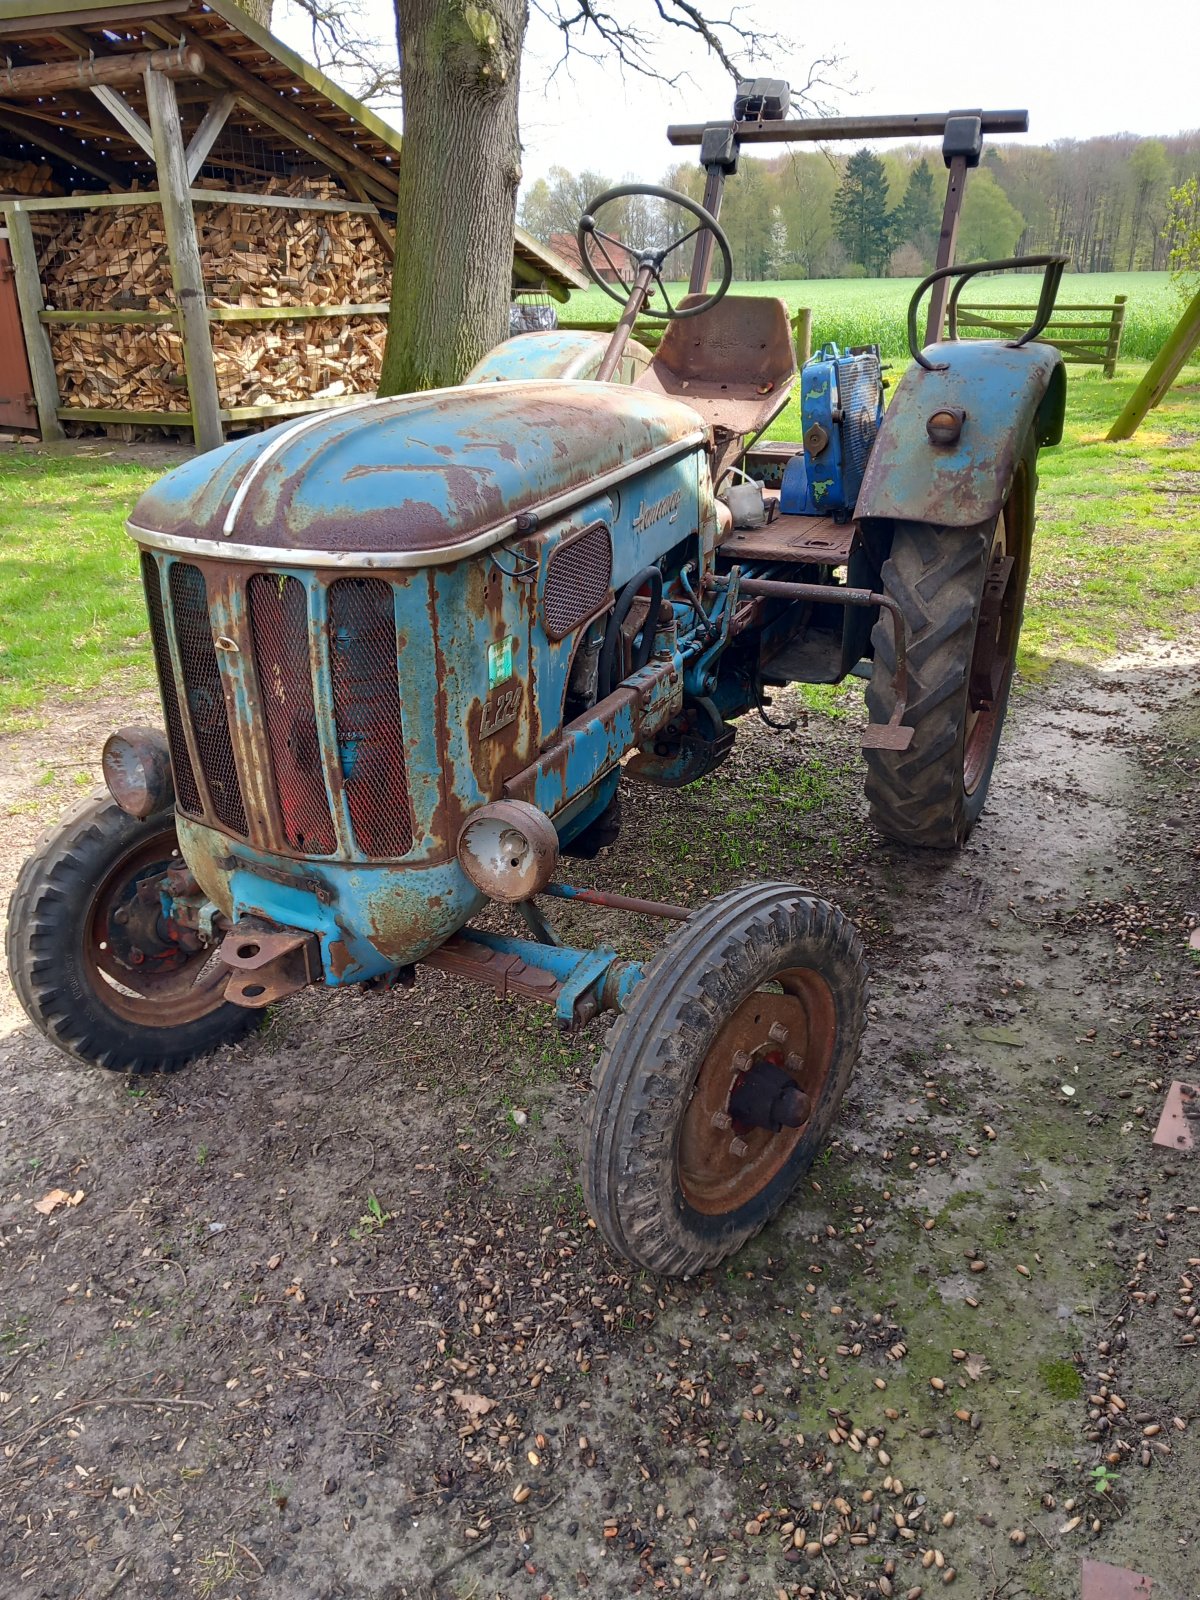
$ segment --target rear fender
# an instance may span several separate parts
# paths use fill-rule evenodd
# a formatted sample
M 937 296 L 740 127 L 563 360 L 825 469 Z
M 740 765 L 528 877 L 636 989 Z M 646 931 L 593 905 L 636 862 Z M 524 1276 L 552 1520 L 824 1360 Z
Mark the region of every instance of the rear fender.
M 491 382 L 542 379 L 594 379 L 609 341 L 609 334 L 581 330 L 557 329 L 517 335 L 502 342 L 481 359 L 463 381 L 469 385 Z M 651 359 L 651 352 L 637 341 L 629 339 L 615 381 L 630 384 L 637 378 Z
M 924 353 L 945 370 L 929 371 L 914 363 L 902 378 L 873 446 L 856 507 L 857 519 L 893 519 L 962 528 L 993 520 L 1004 503 L 1026 436 L 1032 427 L 1038 447 L 1061 441 L 1065 406 L 1065 372 L 1059 352 L 1036 342 L 1018 349 L 991 340 L 935 344 Z M 960 407 L 965 415 L 960 437 L 952 446 L 931 443 L 925 423 L 936 410 Z

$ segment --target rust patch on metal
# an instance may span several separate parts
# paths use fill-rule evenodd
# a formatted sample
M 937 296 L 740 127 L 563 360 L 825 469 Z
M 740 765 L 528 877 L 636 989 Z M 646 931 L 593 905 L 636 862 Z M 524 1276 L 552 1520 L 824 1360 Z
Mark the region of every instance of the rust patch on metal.
M 262 1008 L 318 980 L 321 974 L 319 942 L 313 933 L 265 931 L 243 924 L 236 925 L 226 936 L 219 949 L 220 958 L 232 971 L 225 988 L 225 998 L 230 1002 L 254 1009 Z
M 551 1001 L 557 996 L 560 986 L 554 975 L 542 969 L 531 967 L 516 955 L 492 950 L 466 938 L 454 936 L 423 958 L 422 965 L 490 986 L 500 999 L 513 994 L 537 1000 Z
M 1192 1150 L 1195 1146 L 1197 1134 L 1200 1130 L 1200 1087 L 1176 1080 L 1170 1086 L 1153 1139 L 1154 1144 L 1172 1150 Z

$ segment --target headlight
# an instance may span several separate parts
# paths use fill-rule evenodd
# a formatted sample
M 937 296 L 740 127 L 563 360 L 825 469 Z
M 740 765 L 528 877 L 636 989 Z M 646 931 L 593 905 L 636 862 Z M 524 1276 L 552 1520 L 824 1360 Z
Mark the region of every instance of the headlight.
M 115 802 L 127 813 L 135 818 L 144 819 L 173 804 L 175 793 L 169 750 L 164 733 L 154 728 L 133 726 L 118 729 L 106 740 L 102 754 L 102 769 L 104 780 Z
M 559 852 L 558 836 L 551 819 L 536 807 L 523 801 L 502 800 L 484 806 L 467 820 L 459 835 L 457 849 L 458 861 L 469 880 L 490 898 L 507 903 L 521 902 L 542 891 L 557 867 Z

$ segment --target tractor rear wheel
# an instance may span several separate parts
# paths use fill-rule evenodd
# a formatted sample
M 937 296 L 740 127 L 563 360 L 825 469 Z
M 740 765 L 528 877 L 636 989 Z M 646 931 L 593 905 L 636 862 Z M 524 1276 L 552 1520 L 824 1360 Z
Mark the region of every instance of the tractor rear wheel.
M 908 632 L 908 708 L 903 722 L 916 731 L 907 751 L 867 750 L 866 792 L 873 823 L 885 835 L 909 845 L 953 850 L 967 840 L 983 809 L 1005 719 L 1028 580 L 1036 490 L 1036 445 L 1031 434 L 1017 461 L 1004 506 L 994 521 L 964 529 L 896 522 L 890 554 L 882 569 L 883 590 L 900 604 Z M 873 631 L 874 663 L 866 697 L 872 723 L 887 723 L 896 700 L 892 682 L 895 658 L 891 618 L 881 616 Z
M 185 934 L 181 942 L 158 910 L 158 885 L 168 868 L 181 866 L 173 811 L 164 811 L 143 821 L 129 816 L 106 796 L 85 801 L 49 834 L 21 871 L 9 909 L 6 942 L 9 970 L 14 989 L 30 1019 L 56 1045 L 79 1060 L 118 1071 L 170 1070 L 246 1034 L 261 1022 L 263 1013 L 225 1002 L 223 990 L 229 973 L 210 947 Z
M 629 1010 L 614 1023 L 601 1058 L 584 1145 L 584 1192 L 589 1211 L 609 1248 L 633 1264 L 656 1273 L 687 1277 L 715 1265 L 752 1237 L 773 1217 L 822 1147 L 856 1063 L 865 1016 L 866 966 L 862 944 L 852 924 L 835 907 L 792 884 L 767 883 L 731 891 L 703 907 L 675 932 L 636 989 Z

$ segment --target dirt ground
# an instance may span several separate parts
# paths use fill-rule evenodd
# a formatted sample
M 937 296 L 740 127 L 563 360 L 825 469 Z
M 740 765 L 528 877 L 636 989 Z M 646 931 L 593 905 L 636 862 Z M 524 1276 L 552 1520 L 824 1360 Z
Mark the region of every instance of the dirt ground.
M 914 856 L 873 838 L 860 794 L 859 705 L 778 735 L 748 719 L 731 762 L 701 786 L 676 795 L 629 787 L 623 843 L 574 875 L 613 888 L 693 900 L 753 877 L 792 877 L 837 900 L 860 924 L 874 968 L 870 1029 L 834 1142 L 777 1223 L 720 1273 L 682 1285 L 628 1274 L 605 1253 L 582 1208 L 576 1146 L 601 1030 L 564 1040 L 547 1017 L 424 973 L 412 993 L 308 995 L 278 1007 L 259 1036 L 170 1078 L 131 1081 L 73 1067 L 28 1026 L 7 989 L 0 990 L 0 1590 L 6 1600 L 284 1600 L 567 1600 L 649 1594 L 855 1597 L 953 1592 L 986 1600 L 1077 1596 L 1084 1555 L 1151 1575 L 1155 1600 L 1200 1597 L 1200 1186 L 1196 1158 L 1150 1144 L 1170 1080 L 1200 1074 L 1200 963 L 1187 941 L 1200 916 L 1200 653 L 1193 644 L 1096 671 L 1064 670 L 1017 695 L 985 820 L 961 857 Z M 3 898 L 40 829 L 95 777 L 102 734 L 139 708 L 125 701 L 52 709 L 43 730 L 0 743 Z M 564 929 L 646 957 L 656 932 L 613 914 L 567 908 Z M 82 1200 L 42 1217 L 32 1203 L 57 1186 Z

